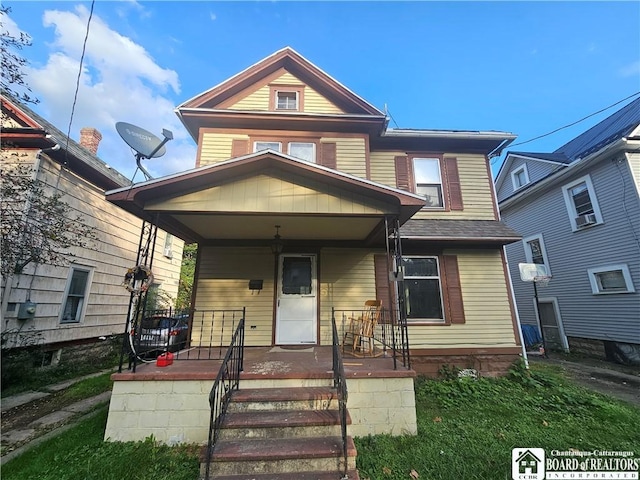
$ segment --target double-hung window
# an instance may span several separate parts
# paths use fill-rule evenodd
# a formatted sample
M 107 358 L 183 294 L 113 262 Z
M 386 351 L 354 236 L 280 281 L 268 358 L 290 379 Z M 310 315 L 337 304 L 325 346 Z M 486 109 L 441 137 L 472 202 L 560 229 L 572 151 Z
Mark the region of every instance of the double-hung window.
M 68 279 L 63 302 L 63 306 L 60 317 L 60 323 L 77 323 L 81 321 L 86 307 L 86 300 L 88 289 L 91 279 L 92 269 L 73 266 L 70 270 L 70 275 Z
M 444 322 L 441 281 L 438 260 L 436 256 L 413 256 L 403 257 L 404 281 L 404 294 L 406 303 L 407 317 L 408 321 L 437 322 Z
M 593 295 L 602 294 L 631 293 L 635 292 L 635 290 L 629 269 L 626 264 L 621 264 L 617 265 L 610 265 L 588 269 L 588 273 Z
M 570 183 L 563 186 L 562 190 L 572 229 L 574 231 L 580 230 L 590 226 L 602 223 L 603 221 L 591 179 L 588 174 Z
M 426 207 L 441 208 L 444 206 L 443 200 L 442 177 L 440 167 L 440 160 L 437 158 L 423 158 L 413 157 L 413 167 L 415 182 L 415 192 L 424 196 L 426 200 Z
M 511 173 L 512 182 L 514 191 L 520 188 L 529 183 L 528 171 L 525 163 L 519 167 L 513 170 Z
M 276 110 L 298 110 L 298 92 L 294 91 L 276 91 Z
M 547 274 L 551 275 L 550 267 L 545 247 L 543 236 L 539 234 L 523 238 L 523 242 L 525 250 L 525 256 L 527 263 L 532 263 L 546 266 Z
M 312 142 L 298 142 L 294 141 L 288 142 L 260 141 L 256 141 L 254 144 L 254 152 L 270 149 L 276 151 L 282 152 L 286 151 L 289 155 L 310 162 L 316 162 L 316 144 Z

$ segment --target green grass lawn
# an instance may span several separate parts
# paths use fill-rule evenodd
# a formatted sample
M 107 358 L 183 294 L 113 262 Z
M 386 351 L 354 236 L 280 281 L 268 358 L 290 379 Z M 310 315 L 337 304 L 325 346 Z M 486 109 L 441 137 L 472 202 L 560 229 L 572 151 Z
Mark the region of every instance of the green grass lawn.
M 515 370 L 509 378 L 472 380 L 416 380 L 416 393 L 418 420 L 418 436 L 394 437 L 382 435 L 356 439 L 360 478 L 374 480 L 411 479 L 412 470 L 423 480 L 511 479 L 511 449 L 517 447 L 533 447 L 564 450 L 572 448 L 583 450 L 632 450 L 640 457 L 640 410 L 618 401 L 596 394 L 570 383 L 555 368 L 535 366 L 530 375 L 522 370 Z M 194 480 L 198 478 L 198 449 L 192 446 L 170 447 L 155 445 L 153 441 L 122 443 L 106 443 L 102 441 L 106 418 L 106 406 L 95 416 L 56 438 L 39 446 L 2 467 L 2 480 L 64 480 L 87 479 Z
M 517 368 L 508 378 L 496 379 L 433 380 L 417 379 L 416 384 L 416 397 L 418 417 L 418 436 L 411 437 L 372 436 L 355 440 L 358 452 L 358 465 L 361 479 L 381 480 L 410 479 L 412 469 L 423 479 L 436 480 L 511 479 L 511 450 L 516 447 L 567 450 L 631 450 L 640 458 L 640 409 L 574 385 L 564 378 L 556 368 L 533 366 L 530 375 Z

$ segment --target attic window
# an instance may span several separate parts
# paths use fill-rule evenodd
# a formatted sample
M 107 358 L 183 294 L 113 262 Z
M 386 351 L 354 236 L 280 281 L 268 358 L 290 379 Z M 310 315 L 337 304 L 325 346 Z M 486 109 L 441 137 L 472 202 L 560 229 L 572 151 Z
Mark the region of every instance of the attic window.
M 529 177 L 527 168 L 525 163 L 518 168 L 512 171 L 511 175 L 513 186 L 514 191 L 524 186 L 529 183 Z
M 279 84 L 270 86 L 270 110 L 275 111 L 303 111 L 304 95 L 304 86 L 298 85 L 283 85 Z
M 297 110 L 298 102 L 298 97 L 297 92 L 281 91 L 276 92 L 276 110 Z

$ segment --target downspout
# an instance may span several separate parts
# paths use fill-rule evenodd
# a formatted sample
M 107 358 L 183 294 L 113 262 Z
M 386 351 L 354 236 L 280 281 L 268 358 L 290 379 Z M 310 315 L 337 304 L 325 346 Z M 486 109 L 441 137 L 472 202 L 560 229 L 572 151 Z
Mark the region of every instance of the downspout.
M 522 354 L 526 368 L 529 369 L 529 365 L 528 358 L 522 332 L 520 319 L 514 291 L 513 284 L 510 272 L 508 257 L 507 255 L 505 246 L 502 247 L 505 264 L 511 295 L 511 299 L 514 307 L 514 313 L 520 341 L 521 342 Z

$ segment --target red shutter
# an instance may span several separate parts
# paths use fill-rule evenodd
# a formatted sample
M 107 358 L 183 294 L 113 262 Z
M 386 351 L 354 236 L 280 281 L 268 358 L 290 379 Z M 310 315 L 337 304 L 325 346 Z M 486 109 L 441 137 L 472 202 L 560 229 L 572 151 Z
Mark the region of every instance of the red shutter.
M 414 191 L 414 186 L 412 181 L 411 168 L 410 162 L 408 156 L 396 156 L 395 159 L 396 184 L 397 188 L 410 192 Z
M 452 324 L 465 324 L 465 319 L 462 294 L 457 257 L 454 255 L 442 255 L 442 261 L 443 269 L 446 282 L 445 303 L 448 307 L 449 321 Z
M 233 139 L 232 142 L 231 157 L 233 158 L 245 155 L 249 153 L 249 141 L 242 139 Z
M 336 170 L 337 168 L 336 143 L 326 142 L 320 143 L 320 158 L 318 163 L 323 166 Z
M 444 159 L 444 164 L 445 176 L 447 184 L 447 188 L 449 199 L 449 210 L 463 210 L 463 201 L 456 158 L 450 157 Z

